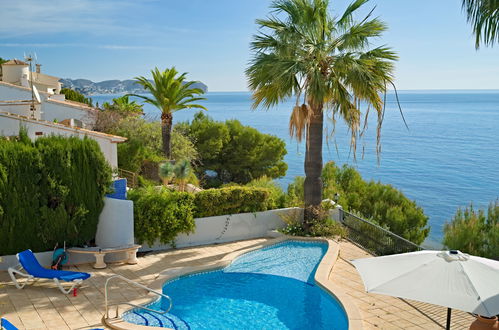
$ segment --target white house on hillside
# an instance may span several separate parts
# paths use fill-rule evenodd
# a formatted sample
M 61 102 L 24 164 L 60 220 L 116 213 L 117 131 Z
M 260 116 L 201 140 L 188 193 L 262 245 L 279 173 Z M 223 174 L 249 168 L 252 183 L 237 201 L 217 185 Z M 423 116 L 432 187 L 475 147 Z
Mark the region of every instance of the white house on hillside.
M 126 138 L 93 131 L 98 109 L 94 108 L 82 103 L 66 100 L 64 94 L 60 94 L 61 88 L 60 78 L 41 73 L 40 65 L 36 65 L 36 71 L 31 73 L 28 63 L 15 59 L 2 63 L 2 79 L 0 83 L 0 135 L 7 136 L 19 135 L 20 126 L 25 126 L 31 139 L 52 134 L 67 136 L 86 136 L 98 142 L 105 157 L 112 167 L 117 167 L 117 143 L 124 142 Z

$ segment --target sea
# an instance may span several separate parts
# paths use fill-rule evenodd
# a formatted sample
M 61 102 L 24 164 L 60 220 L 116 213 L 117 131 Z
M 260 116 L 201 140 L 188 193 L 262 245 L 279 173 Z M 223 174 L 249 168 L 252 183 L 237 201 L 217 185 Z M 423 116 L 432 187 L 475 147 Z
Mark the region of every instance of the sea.
M 443 225 L 451 220 L 457 209 L 473 203 L 474 207 L 485 207 L 499 197 L 499 90 L 433 90 L 429 91 L 398 91 L 398 102 L 394 92 L 388 93 L 385 113 L 381 134 L 382 150 L 378 160 L 376 153 L 376 113 L 371 110 L 365 134 L 358 144 L 356 158 L 350 146 L 350 134 L 339 117 L 334 124 L 329 113 L 326 123 L 323 162 L 334 161 L 339 165 L 347 164 L 356 168 L 365 179 L 378 181 L 393 185 L 423 208 L 429 219 L 431 230 L 425 245 L 438 247 L 443 237 Z M 288 171 L 278 181 L 285 189 L 295 176 L 304 176 L 304 162 L 305 144 L 290 138 L 288 126 L 291 111 L 295 101 L 290 99 L 271 109 L 252 109 L 252 101 L 250 92 L 210 92 L 205 95 L 206 101 L 199 102 L 208 108 L 207 114 L 216 120 L 236 119 L 263 132 L 280 137 L 286 142 Z M 185 110 L 174 113 L 174 122 L 191 120 L 197 110 Z M 145 115 L 148 120 L 160 120 L 159 110 L 146 104 Z M 101 104 L 119 95 L 92 95 L 94 102 Z M 408 127 L 404 124 L 399 105 Z

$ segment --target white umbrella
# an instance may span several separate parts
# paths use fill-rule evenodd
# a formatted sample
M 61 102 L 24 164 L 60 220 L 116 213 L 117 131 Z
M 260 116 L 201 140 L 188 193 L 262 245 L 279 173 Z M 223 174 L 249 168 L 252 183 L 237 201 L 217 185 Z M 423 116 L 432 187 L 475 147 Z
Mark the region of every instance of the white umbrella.
M 367 292 L 388 295 L 448 307 L 447 329 L 450 325 L 450 308 L 456 309 L 489 317 L 499 314 L 499 261 L 469 255 L 456 251 L 434 251 L 426 250 L 416 252 L 353 260 L 353 264 L 361 275 Z

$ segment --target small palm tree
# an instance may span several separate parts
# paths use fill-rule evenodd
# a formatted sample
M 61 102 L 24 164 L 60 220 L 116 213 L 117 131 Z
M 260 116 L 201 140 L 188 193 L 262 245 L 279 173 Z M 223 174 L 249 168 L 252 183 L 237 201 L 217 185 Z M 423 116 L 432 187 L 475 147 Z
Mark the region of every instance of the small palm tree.
M 477 49 L 479 48 L 481 43 L 485 44 L 487 46 L 492 46 L 494 43 L 499 42 L 499 0 L 462 0 L 462 6 L 466 13 L 468 22 L 472 24 L 475 37 L 475 45 Z
M 129 94 L 143 99 L 146 103 L 156 106 L 161 112 L 162 136 L 163 144 L 163 152 L 168 159 L 171 159 L 171 137 L 173 117 L 173 113 L 179 110 L 197 108 L 207 110 L 203 105 L 192 103 L 206 98 L 197 97 L 205 92 L 201 89 L 191 87 L 196 81 L 187 82 L 185 81 L 187 73 L 179 74 L 174 67 L 161 71 L 157 68 L 151 71 L 153 82 L 142 76 L 135 78 L 137 83 L 143 86 L 147 93 L 151 93 L 152 97 L 141 95 Z
M 192 173 L 192 169 L 188 160 L 179 160 L 175 165 L 173 169 L 174 171 L 175 178 L 179 187 L 180 192 L 181 191 L 185 191 L 187 181 Z
M 125 95 L 120 97 L 112 99 L 112 103 L 106 102 L 103 104 L 103 108 L 106 110 L 116 111 L 124 116 L 135 115 L 135 116 L 143 114 L 143 106 L 135 101 L 130 101 L 129 95 Z
M 164 185 L 167 185 L 173 178 L 175 174 L 174 171 L 174 166 L 169 162 L 165 162 L 167 163 L 162 163 L 159 167 L 159 173 L 158 173 L 160 177 L 163 181 Z
M 256 20 L 260 28 L 251 45 L 253 52 L 253 58 L 246 72 L 250 88 L 253 92 L 254 107 L 263 106 L 269 108 L 293 96 L 296 96 L 296 105 L 293 110 L 290 121 L 290 134 L 300 140 L 306 135 L 305 175 L 304 190 L 306 211 L 305 216 L 305 228 L 313 220 L 322 200 L 322 190 L 321 173 L 323 165 L 322 154 L 324 115 L 329 114 L 334 123 L 337 116 L 341 117 L 347 125 L 351 134 L 351 146 L 355 154 L 357 140 L 361 129 L 362 112 L 361 106 L 365 105 L 367 116 L 370 108 L 376 112 L 378 120 L 378 152 L 379 150 L 379 132 L 382 122 L 384 107 L 382 95 L 392 81 L 393 62 L 398 56 L 388 47 L 370 48 L 372 39 L 381 35 L 387 26 L 377 18 L 371 18 L 372 10 L 361 21 L 355 21 L 352 15 L 369 0 L 357 0 L 350 4 L 342 15 L 334 16 L 329 13 L 329 0 L 274 0 L 271 6 L 273 13 L 268 18 Z

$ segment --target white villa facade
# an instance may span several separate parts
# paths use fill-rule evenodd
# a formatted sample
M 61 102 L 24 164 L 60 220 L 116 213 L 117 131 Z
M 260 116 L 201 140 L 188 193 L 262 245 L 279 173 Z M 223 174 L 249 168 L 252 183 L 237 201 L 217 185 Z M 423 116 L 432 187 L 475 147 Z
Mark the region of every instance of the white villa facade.
M 30 72 L 28 63 L 15 59 L 2 64 L 2 78 L 0 82 L 0 136 L 13 136 L 18 135 L 21 126 L 26 127 L 29 135 L 33 140 L 42 136 L 53 135 L 87 137 L 97 141 L 106 159 L 113 168 L 117 168 L 117 143 L 126 142 L 126 138 L 93 131 L 98 109 L 93 108 L 85 104 L 66 100 L 64 94 L 60 94 L 61 88 L 60 78 L 47 75 L 40 72 L 40 65 L 37 65 L 36 72 Z

